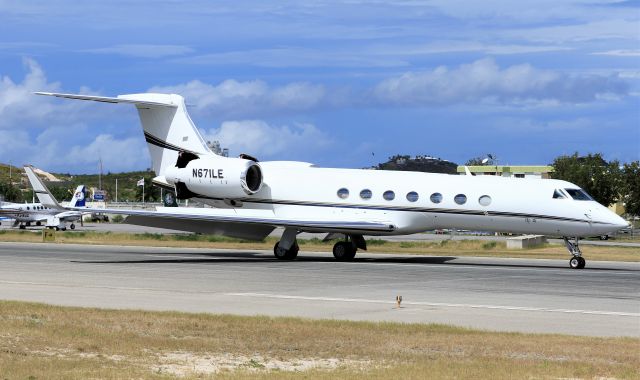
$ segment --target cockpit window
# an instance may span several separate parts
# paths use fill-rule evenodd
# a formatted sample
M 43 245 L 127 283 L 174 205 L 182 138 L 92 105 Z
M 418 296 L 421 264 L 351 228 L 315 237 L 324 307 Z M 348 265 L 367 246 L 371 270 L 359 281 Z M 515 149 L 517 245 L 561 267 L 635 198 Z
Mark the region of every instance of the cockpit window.
M 593 200 L 587 193 L 580 189 L 565 189 L 565 190 L 574 200 L 587 201 L 591 201 Z
M 553 195 L 553 199 L 563 199 L 567 198 L 563 194 L 559 189 L 555 189 Z

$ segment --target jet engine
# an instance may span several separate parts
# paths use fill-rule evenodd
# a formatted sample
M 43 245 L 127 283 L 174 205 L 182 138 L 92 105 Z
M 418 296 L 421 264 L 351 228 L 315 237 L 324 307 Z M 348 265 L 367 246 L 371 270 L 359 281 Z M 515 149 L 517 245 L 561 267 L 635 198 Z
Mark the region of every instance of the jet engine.
M 258 163 L 251 160 L 240 158 L 214 157 L 200 157 L 188 154 L 180 157 L 175 167 L 168 168 L 165 172 L 166 181 L 175 186 L 177 199 L 188 199 L 193 197 L 223 199 L 233 199 L 242 198 L 254 194 L 260 190 L 263 183 L 262 172 Z

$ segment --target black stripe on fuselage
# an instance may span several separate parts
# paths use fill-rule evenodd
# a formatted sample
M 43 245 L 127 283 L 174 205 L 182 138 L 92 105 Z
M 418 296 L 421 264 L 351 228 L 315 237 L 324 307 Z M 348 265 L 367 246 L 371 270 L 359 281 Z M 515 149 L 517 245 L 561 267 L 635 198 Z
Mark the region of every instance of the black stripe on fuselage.
M 356 204 L 342 204 L 336 203 L 283 200 L 263 199 L 244 198 L 236 200 L 246 203 L 269 204 L 317 207 L 325 207 L 388 211 L 420 212 L 437 214 L 458 215 L 493 216 L 526 218 L 552 220 L 558 221 L 577 222 L 596 224 L 611 224 L 602 222 L 588 220 L 549 215 L 507 212 L 499 211 L 467 210 L 446 209 L 402 206 L 390 206 L 374 205 L 368 206 Z M 198 195 L 197 198 L 224 201 L 224 198 L 217 198 Z
M 145 131 L 144 134 L 146 142 L 153 145 L 163 148 L 179 152 L 182 151 L 192 153 L 198 156 L 198 153 L 180 147 L 169 143 L 156 137 Z

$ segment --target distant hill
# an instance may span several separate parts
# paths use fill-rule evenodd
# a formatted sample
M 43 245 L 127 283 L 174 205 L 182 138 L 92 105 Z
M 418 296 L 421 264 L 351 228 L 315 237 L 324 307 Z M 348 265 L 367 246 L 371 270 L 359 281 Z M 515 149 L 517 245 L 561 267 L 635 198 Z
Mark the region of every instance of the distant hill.
M 457 174 L 457 164 L 446 160 L 429 156 L 423 156 L 419 155 L 414 157 L 407 155 L 396 155 L 391 157 L 390 157 L 388 161 L 377 165 L 374 169 L 383 170 L 411 171 L 437 173 L 452 174 Z

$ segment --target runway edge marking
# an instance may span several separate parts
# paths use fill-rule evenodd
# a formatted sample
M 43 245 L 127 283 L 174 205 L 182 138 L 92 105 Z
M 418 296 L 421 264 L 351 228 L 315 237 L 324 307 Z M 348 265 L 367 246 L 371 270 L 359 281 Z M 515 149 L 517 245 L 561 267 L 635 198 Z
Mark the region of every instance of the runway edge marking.
M 514 311 L 548 312 L 555 313 L 583 314 L 633 317 L 640 318 L 640 313 L 589 310 L 567 309 L 540 308 L 532 307 L 509 306 L 491 305 L 465 304 L 434 303 L 428 302 L 419 302 L 403 301 L 403 305 L 467 308 L 507 310 Z M 224 295 L 233 296 L 296 300 L 322 301 L 331 302 L 349 302 L 368 303 L 391 304 L 395 304 L 395 301 L 388 301 L 367 299 L 351 298 L 318 297 L 283 295 L 259 293 L 224 293 Z

